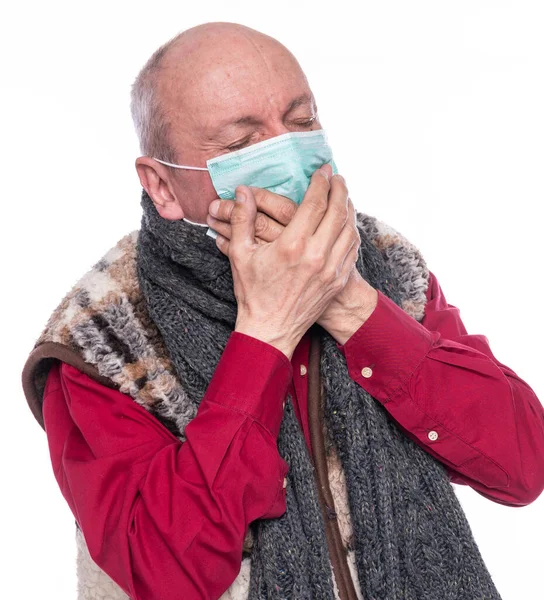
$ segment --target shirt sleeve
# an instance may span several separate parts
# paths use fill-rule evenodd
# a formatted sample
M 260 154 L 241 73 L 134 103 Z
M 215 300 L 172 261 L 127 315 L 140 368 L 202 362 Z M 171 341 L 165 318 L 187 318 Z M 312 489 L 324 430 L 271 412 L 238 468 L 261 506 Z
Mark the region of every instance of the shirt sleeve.
M 283 412 L 282 404 L 292 375 L 291 365 L 283 354 L 267 344 L 243 334 L 233 333 L 227 345 L 196 416 L 186 428 L 186 441 L 182 443 L 144 409 L 121 392 L 106 388 L 71 366 L 64 364 L 54 366 L 48 378 L 43 410 L 52 463 L 57 481 L 84 535 L 91 557 L 133 600 L 164 600 L 218 598 L 236 578 L 241 566 L 243 542 L 250 523 L 255 519 L 279 517 L 286 511 L 284 480 L 288 466 L 277 451 L 277 438 Z
M 431 272 L 424 319 L 419 323 L 379 291 L 378 307 L 342 348 L 351 378 L 381 402 L 403 431 L 413 440 L 445 465 L 453 482 L 467 484 L 486 497 L 503 504 L 518 506 L 529 504 L 539 496 L 544 486 L 544 411 L 532 389 L 509 368 L 496 360 L 484 335 L 468 335 L 457 308 L 448 304 L 436 279 Z

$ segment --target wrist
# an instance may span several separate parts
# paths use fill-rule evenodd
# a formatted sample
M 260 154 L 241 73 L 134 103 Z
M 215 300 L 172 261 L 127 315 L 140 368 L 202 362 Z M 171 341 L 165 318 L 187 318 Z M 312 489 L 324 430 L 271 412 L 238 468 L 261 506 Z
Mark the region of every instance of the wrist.
M 297 345 L 299 340 L 290 335 L 283 334 L 274 330 L 265 324 L 259 323 L 254 323 L 241 319 L 237 319 L 234 331 L 254 338 L 270 345 L 280 351 L 290 360 Z
M 344 345 L 349 339 L 368 319 L 374 311 L 378 302 L 378 291 L 361 278 L 362 283 L 354 286 L 354 293 L 345 294 L 341 294 L 333 300 L 318 322 L 339 344 Z

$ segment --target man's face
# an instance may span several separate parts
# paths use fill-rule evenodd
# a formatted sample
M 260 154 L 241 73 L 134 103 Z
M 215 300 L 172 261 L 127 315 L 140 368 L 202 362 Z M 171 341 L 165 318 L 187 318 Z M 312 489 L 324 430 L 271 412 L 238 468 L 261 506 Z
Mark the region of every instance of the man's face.
M 239 31 L 219 31 L 212 29 L 200 31 L 196 39 L 183 40 L 165 57 L 164 66 L 160 74 L 159 93 L 164 111 L 170 124 L 170 142 L 176 153 L 176 164 L 205 167 L 208 159 L 237 150 L 275 136 L 290 132 L 320 129 L 315 102 L 307 81 L 295 58 L 282 45 L 267 37 Z M 173 192 L 185 216 L 192 221 L 205 223 L 209 204 L 218 196 L 206 171 L 177 170 L 165 168 Z

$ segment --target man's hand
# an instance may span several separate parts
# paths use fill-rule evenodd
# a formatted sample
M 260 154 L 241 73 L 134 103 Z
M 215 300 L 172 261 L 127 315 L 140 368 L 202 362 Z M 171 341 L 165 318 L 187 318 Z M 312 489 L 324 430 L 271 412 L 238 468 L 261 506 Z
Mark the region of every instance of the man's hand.
M 331 301 L 317 320 L 339 343 L 344 344 L 372 313 L 377 304 L 377 291 L 364 280 L 353 265 L 346 285 Z M 296 213 L 298 206 L 289 199 L 260 188 L 251 187 L 256 202 L 257 210 L 255 221 L 255 242 L 259 244 L 269 243 L 277 239 Z M 220 248 L 228 256 L 229 242 L 232 235 L 231 216 L 235 206 L 233 202 L 217 200 L 210 204 L 207 224 L 223 237 Z M 328 174 L 332 177 L 332 171 L 328 165 L 324 165 L 323 169 L 327 169 Z M 331 183 L 337 177 L 333 176 Z
M 276 194 L 265 189 L 249 186 L 255 200 L 257 208 L 257 213 L 255 221 L 255 239 L 257 243 L 265 243 L 274 241 L 291 221 L 298 207 L 296 203 L 286 197 Z M 231 237 L 231 216 L 235 206 L 233 201 L 216 199 L 210 204 L 207 224 L 215 231 L 227 240 L 226 250 Z
M 257 206 L 253 192 L 246 186 L 238 186 L 234 203 L 230 213 L 230 240 L 219 233 L 216 241 L 218 246 L 230 259 L 238 308 L 235 330 L 260 339 L 278 348 L 290 359 L 301 337 L 322 314 L 333 298 L 344 288 L 357 258 L 359 238 L 355 225 L 355 213 L 342 177 L 330 178 L 330 170 L 318 169 L 313 175 L 303 201 L 290 220 L 272 242 L 257 242 L 255 229 Z

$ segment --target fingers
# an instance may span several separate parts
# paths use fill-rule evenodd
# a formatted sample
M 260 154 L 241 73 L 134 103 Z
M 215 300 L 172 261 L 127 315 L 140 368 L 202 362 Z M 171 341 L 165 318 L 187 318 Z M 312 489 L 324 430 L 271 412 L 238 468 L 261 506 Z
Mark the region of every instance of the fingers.
M 333 171 L 332 166 L 328 163 L 324 163 L 320 168 L 324 171 L 325 171 L 329 178 L 330 179 L 333 175 Z
M 250 187 L 254 194 L 259 212 L 264 213 L 285 227 L 292 219 L 298 207 L 297 204 L 290 199 L 261 188 Z
M 246 186 L 238 186 L 236 189 L 236 198 L 230 217 L 231 230 L 230 247 L 230 251 L 234 248 L 242 250 L 252 247 L 255 243 L 255 224 L 257 209 L 253 192 Z
M 328 264 L 337 270 L 341 270 L 348 258 L 354 251 L 357 256 L 360 244 L 360 238 L 358 230 L 356 226 L 355 211 L 351 200 L 348 200 L 347 219 L 342 230 L 336 239 L 328 255 Z
M 208 215 L 206 222 L 210 228 L 214 230 L 217 234 L 222 236 L 229 240 L 231 239 L 231 227 L 230 222 L 221 221 L 212 217 Z
M 283 226 L 263 213 L 257 212 L 255 223 L 255 236 L 256 240 L 266 242 L 272 242 L 280 235 L 284 228 Z M 223 221 L 208 215 L 207 219 L 207 223 L 213 230 L 230 240 L 231 238 L 231 226 L 230 221 Z M 224 203 L 233 204 L 230 200 Z
M 259 241 L 272 242 L 282 233 L 284 226 L 289 223 L 296 211 L 297 205 L 289 199 L 260 188 L 250 187 L 254 195 L 258 211 L 255 223 L 255 236 Z M 207 218 L 207 224 L 218 233 L 230 239 L 231 235 L 230 220 L 235 203 L 230 201 L 214 200 L 209 206 L 209 214 Z
M 298 207 L 296 203 L 289 199 L 264 189 L 250 186 L 249 189 L 253 192 L 257 206 L 258 212 L 263 213 L 280 224 L 285 226 L 291 221 Z M 229 221 L 234 207 L 234 202 L 217 199 L 210 203 L 208 209 L 211 217 L 225 222 Z
M 235 205 L 235 202 L 228 200 L 223 200 L 217 199 L 210 203 L 208 208 L 209 214 L 213 218 L 223 221 L 230 221 L 230 218 Z
M 222 253 L 228 257 L 229 257 L 230 244 L 230 240 L 223 236 L 219 234 L 218 234 L 216 238 L 216 244 L 218 248 Z
M 313 174 L 308 188 L 300 205 L 291 221 L 286 228 L 283 236 L 287 243 L 303 238 L 311 236 L 315 233 L 327 210 L 328 204 L 328 196 L 330 188 L 329 177 L 328 172 L 321 168 L 316 170 Z
M 327 210 L 316 231 L 315 236 L 326 251 L 330 251 L 345 225 L 348 219 L 348 190 L 344 178 L 340 175 L 335 175 L 330 180 L 330 187 Z
M 273 219 L 258 211 L 255 226 L 255 233 L 256 237 L 263 241 L 270 242 L 274 241 L 284 230 L 284 226 Z
M 340 280 L 342 281 L 342 285 L 345 285 L 347 282 L 351 273 L 355 267 L 359 254 L 359 245 L 355 244 L 351 249 L 346 256 L 340 272 Z

